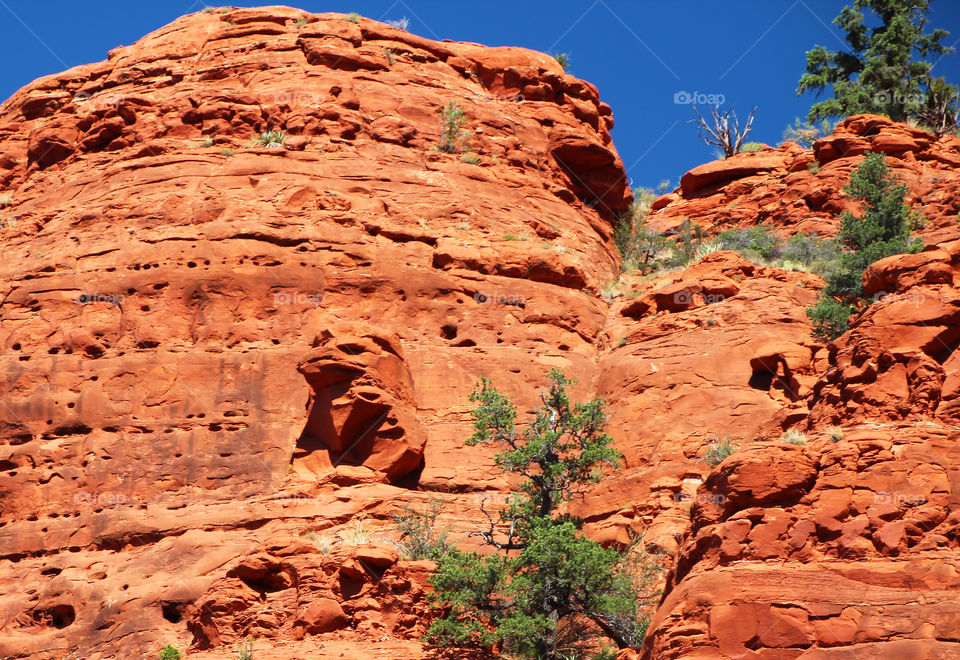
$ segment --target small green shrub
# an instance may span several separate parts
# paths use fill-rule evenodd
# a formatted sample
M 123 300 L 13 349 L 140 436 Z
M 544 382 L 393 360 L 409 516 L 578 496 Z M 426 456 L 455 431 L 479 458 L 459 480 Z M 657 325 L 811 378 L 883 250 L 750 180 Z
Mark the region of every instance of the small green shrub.
M 360 19 L 360 15 L 354 12 L 352 12 L 343 17 L 348 21 L 354 23 L 359 23 Z
M 821 166 L 818 161 L 814 161 L 807 164 L 807 170 L 812 173 L 815 174 L 819 173 Z
M 668 239 L 647 228 L 644 220 L 656 196 L 652 189 L 638 188 L 634 190 L 634 201 L 630 208 L 616 221 L 614 229 L 614 242 L 621 256 L 623 271 L 639 270 L 643 273 L 656 269 L 659 265 L 660 255 L 667 249 Z
M 384 52 L 390 66 L 392 66 L 395 64 L 395 60 L 394 51 L 390 48 L 384 48 Z
M 780 440 L 785 443 L 796 445 L 802 445 L 807 443 L 807 439 L 806 434 L 796 429 L 790 429 L 781 434 Z
M 183 656 L 179 649 L 169 644 L 164 646 L 160 653 L 160 660 L 180 660 Z
M 714 240 L 715 241 L 703 242 L 697 247 L 694 260 L 699 260 L 711 253 L 723 250 L 724 248 L 722 242 Z
M 297 19 L 294 23 L 294 27 L 298 28 L 298 29 L 303 27 L 307 25 L 309 23 L 309 19 L 304 17 L 304 18 Z
M 837 426 L 832 426 L 827 429 L 828 437 L 830 441 L 836 443 L 841 441 L 844 437 L 844 432 L 842 428 Z
M 819 124 L 815 125 L 809 121 L 803 121 L 796 117 L 794 125 L 787 127 L 783 133 L 783 140 L 789 142 L 794 142 L 805 148 L 810 148 L 816 140 L 832 133 L 837 123 L 824 119 Z
M 254 141 L 257 145 L 275 148 L 280 148 L 284 146 L 287 138 L 286 133 L 281 131 L 267 131 L 261 133 Z
M 357 518 L 339 534 L 340 538 L 345 545 L 362 545 L 369 542 L 373 531 L 369 527 L 366 518 L 361 516 Z
M 209 147 L 213 146 L 215 142 L 213 138 L 208 136 L 204 138 L 201 144 L 202 147 Z
M 250 637 L 243 641 L 238 647 L 236 654 L 236 660 L 254 660 L 254 648 L 256 637 Z
M 735 251 L 744 256 L 749 256 L 749 253 L 754 253 L 766 261 L 779 255 L 780 240 L 769 227 L 759 224 L 748 228 L 727 230 L 719 234 L 717 238 L 725 249 Z
M 570 62 L 570 58 L 569 54 L 565 53 L 561 53 L 553 56 L 559 64 L 565 72 L 568 68 Z
M 230 156 L 234 155 L 234 151 L 232 149 L 228 148 L 222 148 L 219 153 L 224 156 Z
M 701 225 L 694 223 L 686 218 L 678 229 L 678 236 L 671 249 L 671 255 L 664 262 L 667 267 L 684 268 L 697 259 L 697 253 L 705 237 L 706 233 Z
M 14 198 L 10 195 L 0 196 L 0 209 L 5 207 L 13 204 Z
M 476 155 L 472 153 L 466 153 L 461 156 L 461 161 L 465 163 L 476 165 L 480 163 L 481 159 Z
M 444 527 L 437 524 L 438 519 L 445 505 L 443 498 L 432 498 L 423 508 L 416 508 L 405 505 L 401 506 L 401 513 L 394 516 L 394 522 L 397 529 L 401 533 L 400 550 L 405 558 L 414 560 L 431 559 L 435 560 L 447 553 L 450 548 L 447 538 L 450 530 L 449 526 Z
M 463 108 L 451 100 L 441 111 L 442 129 L 438 149 L 446 153 L 454 153 L 466 150 L 468 142 L 472 134 L 462 128 L 466 124 Z
M 725 459 L 737 451 L 737 445 L 732 439 L 728 438 L 715 438 L 710 444 L 703 457 L 703 460 L 713 467 L 717 466 Z
M 767 148 L 764 144 L 756 142 L 747 142 L 741 146 L 740 153 L 747 153 L 758 152 L 762 151 Z
M 833 297 L 821 295 L 816 304 L 805 311 L 813 324 L 812 336 L 822 341 L 829 342 L 839 337 L 849 329 L 849 319 L 855 310 L 854 306 L 842 302 Z

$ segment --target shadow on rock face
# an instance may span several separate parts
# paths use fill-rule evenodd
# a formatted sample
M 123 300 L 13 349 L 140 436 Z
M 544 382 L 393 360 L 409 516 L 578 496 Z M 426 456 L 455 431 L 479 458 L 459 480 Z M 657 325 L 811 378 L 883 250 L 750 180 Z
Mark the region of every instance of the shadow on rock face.
M 417 415 L 412 379 L 399 347 L 399 339 L 391 333 L 363 324 L 349 323 L 326 331 L 315 339 L 313 351 L 297 368 L 311 387 L 307 421 L 294 452 L 293 465 L 300 474 L 318 474 L 340 465 L 364 466 L 383 474 L 388 481 L 395 483 L 417 471 L 421 466 L 426 435 Z

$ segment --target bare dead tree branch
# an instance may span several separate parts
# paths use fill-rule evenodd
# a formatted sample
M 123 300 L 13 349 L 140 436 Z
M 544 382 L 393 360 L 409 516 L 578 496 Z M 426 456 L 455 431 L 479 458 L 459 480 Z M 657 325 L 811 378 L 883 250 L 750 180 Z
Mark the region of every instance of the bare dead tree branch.
M 483 538 L 485 542 L 501 550 L 515 550 L 524 549 L 527 545 L 513 542 L 516 533 L 515 528 L 515 521 L 510 522 L 507 534 L 507 541 L 502 543 L 495 540 L 494 535 L 497 531 L 497 524 L 489 511 L 485 509 L 485 504 L 488 497 L 484 496 L 480 504 L 480 508 L 489 521 L 489 530 L 473 532 L 469 534 L 470 537 L 477 536 Z
M 740 152 L 744 141 L 751 129 L 754 118 L 756 107 L 753 108 L 747 118 L 745 126 L 741 129 L 740 123 L 733 107 L 721 113 L 718 106 L 710 109 L 711 119 L 709 123 L 702 115 L 694 104 L 693 109 L 698 118 L 689 121 L 696 123 L 700 129 L 700 136 L 707 144 L 719 147 L 727 158 Z

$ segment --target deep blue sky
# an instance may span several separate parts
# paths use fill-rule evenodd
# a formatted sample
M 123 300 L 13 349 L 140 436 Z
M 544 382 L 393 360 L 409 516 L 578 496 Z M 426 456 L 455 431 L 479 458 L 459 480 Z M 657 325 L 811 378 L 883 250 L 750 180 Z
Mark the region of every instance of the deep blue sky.
M 778 144 L 784 127 L 807 112 L 814 96 L 796 97 L 795 86 L 805 67 L 805 51 L 819 43 L 833 50 L 843 46 L 842 37 L 831 21 L 849 0 L 744 0 L 721 2 L 706 0 L 520 0 L 302 0 L 296 5 L 306 10 L 352 12 L 380 20 L 408 18 L 410 31 L 434 39 L 446 38 L 492 45 L 512 45 L 571 56 L 570 72 L 599 86 L 601 98 L 612 105 L 616 121 L 613 136 L 634 185 L 654 186 L 664 178 L 676 185 L 681 173 L 715 156 L 698 138 L 694 126 L 685 122 L 693 116 L 690 106 L 673 103 L 677 92 L 721 94 L 743 114 L 758 105 L 752 140 Z M 181 15 L 204 8 L 205 2 L 189 0 L 142 1 L 0 0 L 0 32 L 8 63 L 0 72 L 0 97 L 5 98 L 35 78 L 81 64 L 104 59 L 108 49 L 130 43 Z M 952 31 L 946 43 L 960 46 L 960 1 L 934 0 L 930 25 Z M 934 72 L 960 84 L 960 55 L 953 53 L 938 63 Z M 267 3 L 236 0 L 235 6 L 253 6 Z

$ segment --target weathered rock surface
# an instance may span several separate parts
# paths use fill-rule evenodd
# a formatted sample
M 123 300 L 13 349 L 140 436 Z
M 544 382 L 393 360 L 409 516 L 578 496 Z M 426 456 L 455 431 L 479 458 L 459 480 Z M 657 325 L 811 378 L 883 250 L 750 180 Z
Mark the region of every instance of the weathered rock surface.
M 257 657 L 420 658 L 433 653 L 418 640 L 429 622 L 425 601 L 431 564 L 401 558 L 392 515 L 441 494 L 453 541 L 476 548 L 481 503 L 502 504 L 511 485 L 495 470 L 492 448 L 463 446 L 470 424 L 468 393 L 486 375 L 528 414 L 549 369 L 560 366 L 577 381 L 573 398 L 605 397 L 612 436 L 626 463 L 571 507 L 594 539 L 620 545 L 639 532 L 671 569 L 645 645 L 622 658 L 929 658 L 958 656 L 957 495 L 960 383 L 960 299 L 957 295 L 960 143 L 873 116 L 852 117 L 808 151 L 792 144 L 697 167 L 654 205 L 651 224 L 668 230 L 687 216 L 711 231 L 770 220 L 785 232 L 834 232 L 847 177 L 867 149 L 886 152 L 928 218 L 926 251 L 875 263 L 864 279 L 876 302 L 854 320 L 851 331 L 827 347 L 811 339 L 806 309 L 823 283 L 814 275 L 759 266 L 732 252 L 715 252 L 683 270 L 625 282 L 612 301 L 598 293 L 620 276 L 610 223 L 631 198 L 611 137 L 612 113 L 592 86 L 565 74 L 551 57 L 528 50 L 431 41 L 370 20 L 271 7 L 204 12 L 185 17 L 96 63 L 38 80 L 0 106 L 0 192 L 12 199 L 0 211 L 0 387 L 0 655 L 13 658 L 152 657 L 168 642 L 212 660 L 257 635 Z M 465 109 L 473 157 L 439 152 L 440 109 L 453 100 Z M 701 459 L 710 442 L 726 436 L 741 449 L 714 469 Z M 251 139 L 269 129 L 287 132 L 283 146 L 253 146 Z M 804 446 L 778 441 L 789 427 L 808 433 Z
M 839 225 L 836 215 L 844 210 L 859 213 L 858 206 L 843 195 L 842 188 L 866 151 L 886 153 L 893 170 L 910 188 L 909 202 L 924 213 L 928 223 L 921 235 L 930 236 L 945 228 L 955 229 L 960 197 L 960 138 L 950 135 L 938 137 L 878 115 L 856 115 L 841 122 L 833 134 L 817 140 L 810 151 L 792 143 L 701 165 L 684 175 L 679 189 L 656 200 L 649 224 L 658 230 L 676 228 L 688 217 L 712 232 L 764 222 L 787 234 L 802 232 L 832 236 Z

